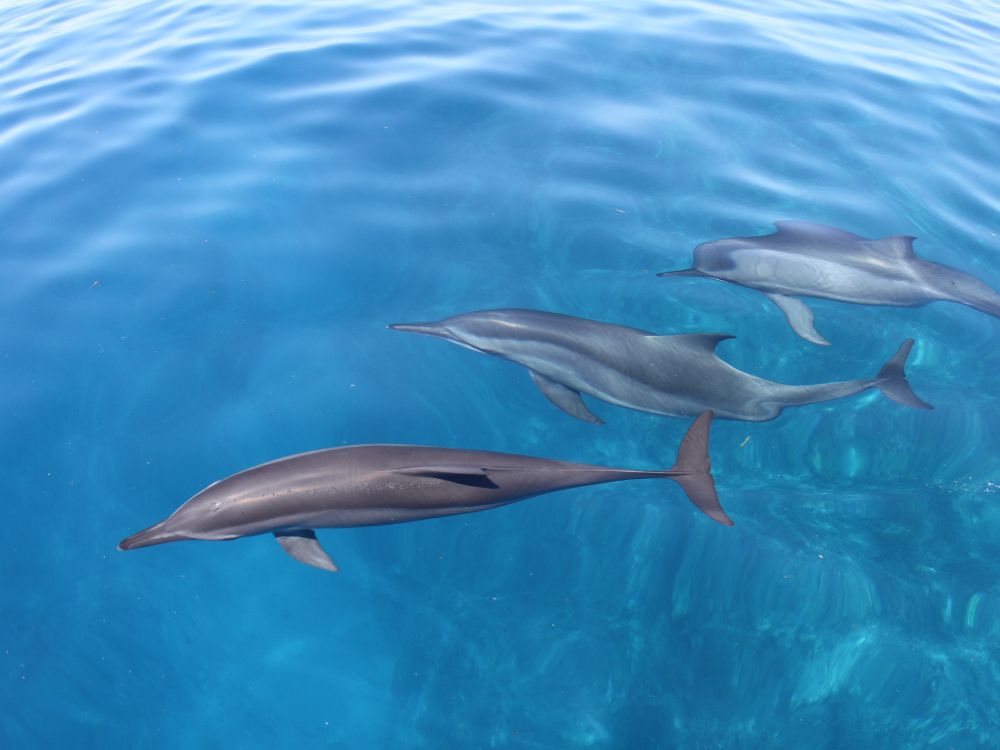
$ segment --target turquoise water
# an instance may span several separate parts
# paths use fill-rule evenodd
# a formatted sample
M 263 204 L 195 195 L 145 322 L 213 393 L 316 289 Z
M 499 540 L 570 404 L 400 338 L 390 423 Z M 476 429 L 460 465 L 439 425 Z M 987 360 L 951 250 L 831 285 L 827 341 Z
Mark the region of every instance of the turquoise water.
M 917 253 L 1000 285 L 1000 12 L 994 4 L 678 3 L 579 4 L 347 3 L 261 4 L 210 2 L 15 2 L 0 8 L 0 468 L 5 484 L 0 554 L 5 593 L 0 631 L 0 746 L 107 748 L 280 747 L 379 748 L 987 748 L 1000 736 L 1000 417 L 996 377 L 1000 321 L 955 304 L 899 309 L 813 303 L 828 349 L 802 342 L 761 294 L 713 281 L 656 278 L 655 273 L 688 266 L 693 245 L 714 238 L 767 233 L 775 219 L 811 220 L 870 236 L 917 234 Z M 723 529 L 697 514 L 668 483 L 639 482 L 558 493 L 490 513 L 399 526 L 319 532 L 342 572 L 336 576 L 295 564 L 270 537 L 116 552 L 116 541 L 164 516 L 210 481 L 277 456 L 347 443 L 404 442 L 480 448 L 642 468 L 668 465 L 687 423 L 590 402 L 606 426 L 576 422 L 548 405 L 521 369 L 444 343 L 385 330 L 385 324 L 500 306 L 535 307 L 659 331 L 736 333 L 718 351 L 735 366 L 788 383 L 871 376 L 907 336 L 918 339 L 907 373 L 933 412 L 910 411 L 875 394 L 788 411 L 771 424 L 717 423 L 712 448 L 721 500 L 737 526 Z

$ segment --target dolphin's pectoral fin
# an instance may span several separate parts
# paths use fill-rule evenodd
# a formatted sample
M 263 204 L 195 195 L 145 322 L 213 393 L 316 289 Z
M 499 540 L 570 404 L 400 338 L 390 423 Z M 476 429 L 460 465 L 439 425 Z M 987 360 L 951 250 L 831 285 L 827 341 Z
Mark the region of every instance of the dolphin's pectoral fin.
M 339 568 L 325 552 L 317 539 L 314 531 L 308 529 L 299 531 L 278 531 L 274 532 L 275 537 L 285 551 L 292 557 L 302 563 L 327 571 L 338 572 Z
M 431 465 L 396 468 L 393 473 L 410 476 L 419 476 L 436 478 L 468 486 L 495 489 L 499 487 L 489 476 L 486 468 L 473 468 L 461 466 Z
M 828 341 L 820 334 L 816 330 L 813 324 L 814 315 L 811 309 L 799 299 L 779 294 L 765 294 L 771 301 L 778 306 L 785 315 L 789 324 L 798 335 L 810 342 L 821 345 L 831 345 Z
M 916 257 L 913 247 L 913 243 L 917 238 L 913 236 L 905 235 L 897 235 L 875 240 L 864 241 L 864 246 L 874 253 L 881 255 L 887 258 L 906 259 L 915 259 Z
M 568 414 L 581 420 L 594 424 L 604 424 L 602 420 L 591 412 L 584 403 L 579 393 L 532 370 L 529 370 L 533 381 L 545 396 L 555 405 Z
M 864 237 L 838 228 L 806 221 L 798 221 L 784 220 L 773 222 L 776 229 L 775 233 L 766 237 L 772 240 L 784 240 L 799 243 L 810 243 L 821 242 L 825 244 L 837 244 L 844 245 L 867 240 Z

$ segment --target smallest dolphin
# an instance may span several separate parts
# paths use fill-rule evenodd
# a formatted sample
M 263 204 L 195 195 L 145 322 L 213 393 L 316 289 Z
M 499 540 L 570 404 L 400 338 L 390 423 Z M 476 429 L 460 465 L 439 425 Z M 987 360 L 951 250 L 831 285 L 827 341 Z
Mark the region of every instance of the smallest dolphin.
M 392 524 L 487 510 L 557 490 L 636 479 L 668 478 L 678 483 L 697 508 L 721 525 L 734 525 L 719 503 L 709 461 L 708 442 L 712 413 L 705 412 L 690 426 L 680 445 L 673 468 L 649 471 L 612 468 L 503 453 L 406 445 L 355 445 L 294 455 L 251 468 L 214 483 L 195 495 L 167 518 L 120 541 L 118 549 L 128 550 L 182 540 L 226 540 L 272 532 L 284 550 L 298 561 L 333 573 L 339 569 L 318 542 L 314 529 Z
M 891 306 L 918 306 L 935 301 L 952 301 L 1000 318 L 1000 295 L 980 280 L 960 270 L 918 258 L 912 249 L 915 237 L 902 235 L 873 240 L 833 227 L 801 221 L 780 221 L 775 223 L 776 231 L 770 235 L 722 239 L 702 243 L 695 248 L 693 268 L 657 274 L 662 277 L 695 276 L 713 278 L 760 291 L 779 307 L 796 334 L 812 343 L 823 345 L 830 344 L 814 327 L 812 310 L 798 296 L 821 298 L 861 304 Z

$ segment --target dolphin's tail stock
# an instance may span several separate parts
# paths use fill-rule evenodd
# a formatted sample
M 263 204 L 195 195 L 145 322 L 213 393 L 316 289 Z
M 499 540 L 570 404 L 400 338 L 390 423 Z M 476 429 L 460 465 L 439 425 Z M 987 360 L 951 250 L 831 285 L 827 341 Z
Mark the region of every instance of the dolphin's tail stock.
M 855 395 L 872 388 L 879 388 L 885 396 L 905 406 L 922 409 L 934 408 L 922 400 L 914 393 L 905 375 L 904 365 L 914 343 L 914 339 L 908 339 L 903 342 L 894 356 L 885 364 L 874 378 L 805 385 L 788 385 L 770 384 L 778 391 L 776 397 L 771 399 L 770 403 L 777 405 L 779 409 L 768 413 L 767 419 L 772 419 L 778 415 L 782 408 L 823 402 Z
M 938 299 L 956 302 L 1000 319 L 1000 293 L 980 279 L 963 271 L 938 263 L 925 263 L 924 280 L 939 293 Z
M 926 409 L 934 409 L 931 405 L 919 398 L 912 389 L 906 377 L 904 366 L 914 344 L 914 339 L 907 339 L 901 345 L 896 353 L 881 369 L 876 376 L 875 383 L 885 396 L 899 403 L 913 408 Z
M 713 416 L 713 411 L 705 411 L 695 421 L 688 430 L 679 447 L 675 464 L 669 471 L 669 476 L 681 485 L 690 501 L 700 510 L 718 523 L 728 526 L 735 525 L 720 505 L 711 471 L 711 463 L 708 450 L 709 430 Z
M 982 299 L 971 302 L 965 302 L 963 303 L 977 310 L 998 318 L 1000 318 L 1000 297 L 994 293 L 993 296 L 996 299 Z
M 983 282 L 973 277 L 969 277 L 960 296 L 955 296 L 954 300 L 992 316 L 1000 318 L 1000 294 Z

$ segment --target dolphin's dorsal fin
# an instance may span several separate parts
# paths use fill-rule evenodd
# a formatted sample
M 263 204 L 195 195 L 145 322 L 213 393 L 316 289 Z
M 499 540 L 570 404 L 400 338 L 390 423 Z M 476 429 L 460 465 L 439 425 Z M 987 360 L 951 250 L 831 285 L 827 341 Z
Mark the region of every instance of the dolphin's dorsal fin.
M 578 419 L 594 424 L 604 424 L 602 420 L 591 412 L 584 403 L 579 393 L 530 369 L 529 371 L 533 381 L 545 396 L 555 405 L 568 414 Z
M 418 465 L 420 466 L 401 467 L 393 469 L 393 473 L 408 476 L 415 476 L 436 478 L 468 486 L 495 489 L 499 487 L 489 476 L 488 470 L 484 467 L 453 466 L 447 465 Z
M 784 220 L 773 223 L 777 231 L 770 236 L 775 239 L 781 239 L 798 242 L 807 241 L 844 244 L 865 241 L 865 237 L 831 226 L 803 221 L 796 221 Z
M 913 236 L 903 235 L 896 235 L 876 240 L 866 241 L 865 245 L 873 252 L 886 257 L 904 259 L 911 259 L 916 257 L 913 248 L 913 243 L 917 238 Z
M 829 345 L 829 343 L 822 335 L 818 333 L 813 324 L 814 313 L 805 303 L 798 299 L 780 294 L 765 294 L 769 299 L 783 311 L 789 324 L 798 335 L 810 342 L 821 345 Z
M 673 334 L 671 335 L 651 335 L 646 338 L 654 342 L 658 340 L 662 340 L 666 343 L 679 343 L 704 352 L 711 355 L 720 342 L 726 340 L 735 338 L 735 335 L 725 334 Z
M 274 535 L 285 551 L 293 558 L 307 565 L 332 572 L 338 572 L 339 568 L 325 552 L 317 539 L 314 531 L 310 529 L 291 531 L 275 531 Z

